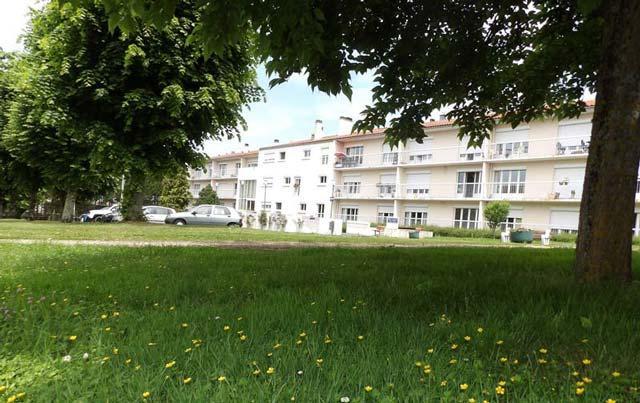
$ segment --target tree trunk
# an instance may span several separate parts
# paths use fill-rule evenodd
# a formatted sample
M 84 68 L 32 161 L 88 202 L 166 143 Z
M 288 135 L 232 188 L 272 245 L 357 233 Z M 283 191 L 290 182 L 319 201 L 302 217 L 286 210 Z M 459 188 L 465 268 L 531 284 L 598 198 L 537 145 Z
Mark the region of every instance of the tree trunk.
M 4 199 L 2 195 L 0 195 L 0 218 L 1 220 L 4 216 L 4 209 L 5 203 Z
M 72 222 L 74 218 L 75 214 L 76 197 L 76 193 L 73 191 L 68 191 L 66 194 L 61 219 L 62 222 Z
M 640 156 L 640 1 L 609 0 L 603 3 L 605 23 L 600 65 L 597 77 L 597 94 L 591 139 L 585 177 L 577 243 L 575 272 L 579 281 L 592 282 L 610 279 L 628 283 L 631 279 L 631 248 L 635 194 Z
M 144 195 L 143 186 L 145 178 L 144 173 L 132 173 L 125 183 L 123 210 L 124 219 L 127 221 L 144 221 L 144 217 L 142 212 L 142 208 L 144 201 Z

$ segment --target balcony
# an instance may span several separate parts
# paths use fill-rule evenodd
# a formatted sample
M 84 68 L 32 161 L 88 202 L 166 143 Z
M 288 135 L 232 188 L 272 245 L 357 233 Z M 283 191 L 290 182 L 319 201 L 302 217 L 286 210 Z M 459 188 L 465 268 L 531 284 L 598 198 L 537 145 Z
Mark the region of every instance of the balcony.
M 491 144 L 489 148 L 488 159 L 495 161 L 500 160 L 534 159 L 541 158 L 572 157 L 587 156 L 590 142 L 589 137 L 581 136 L 540 138 L 540 139 L 517 141 Z
M 230 171 L 226 171 L 220 172 L 221 171 L 213 172 L 211 174 L 211 178 L 214 179 L 233 179 L 238 177 L 238 171 L 234 170 Z
M 365 185 L 355 182 L 350 184 L 336 185 L 333 191 L 333 197 L 341 199 L 392 199 L 396 197 L 396 184 L 385 184 Z

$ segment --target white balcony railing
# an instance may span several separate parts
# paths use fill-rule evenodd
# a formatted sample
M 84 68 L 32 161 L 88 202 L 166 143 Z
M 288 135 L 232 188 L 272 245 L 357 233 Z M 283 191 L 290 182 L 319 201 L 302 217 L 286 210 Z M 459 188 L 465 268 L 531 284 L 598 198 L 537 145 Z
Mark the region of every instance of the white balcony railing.
M 231 170 L 229 171 L 223 171 L 225 172 L 216 171 L 211 173 L 211 178 L 216 179 L 217 179 L 238 178 L 238 171 L 236 170 Z

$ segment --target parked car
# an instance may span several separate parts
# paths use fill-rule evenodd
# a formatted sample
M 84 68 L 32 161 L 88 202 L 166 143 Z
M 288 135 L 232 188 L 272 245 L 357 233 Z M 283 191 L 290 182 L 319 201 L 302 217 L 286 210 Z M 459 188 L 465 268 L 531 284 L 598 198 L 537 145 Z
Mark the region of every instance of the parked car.
M 199 205 L 188 211 L 169 215 L 165 219 L 165 223 L 179 225 L 211 225 L 233 227 L 238 227 L 242 225 L 242 220 L 240 214 L 233 208 L 225 206 L 213 205 Z
M 174 214 L 177 214 L 175 210 L 171 208 L 160 206 L 143 206 L 143 213 L 147 221 L 151 223 L 158 223 L 163 224 L 167 216 Z
M 115 205 L 104 207 L 105 208 L 91 210 L 81 216 L 81 221 L 86 222 L 90 221 L 105 222 L 109 222 L 122 221 L 122 216 L 120 212 L 120 204 L 113 204 Z

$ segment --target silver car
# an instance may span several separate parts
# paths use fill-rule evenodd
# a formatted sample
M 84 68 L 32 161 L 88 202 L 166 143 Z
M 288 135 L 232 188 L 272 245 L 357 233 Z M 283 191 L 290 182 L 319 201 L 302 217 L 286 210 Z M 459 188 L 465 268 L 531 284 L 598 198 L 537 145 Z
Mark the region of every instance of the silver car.
M 171 208 L 160 206 L 143 206 L 143 213 L 148 223 L 155 223 L 164 224 L 166 217 L 172 214 L 176 214 L 175 210 Z
M 238 227 L 242 225 L 242 220 L 240 214 L 233 208 L 225 206 L 213 205 L 200 205 L 194 207 L 188 211 L 169 215 L 165 219 L 165 223 L 177 225 L 209 225 L 233 227 Z

